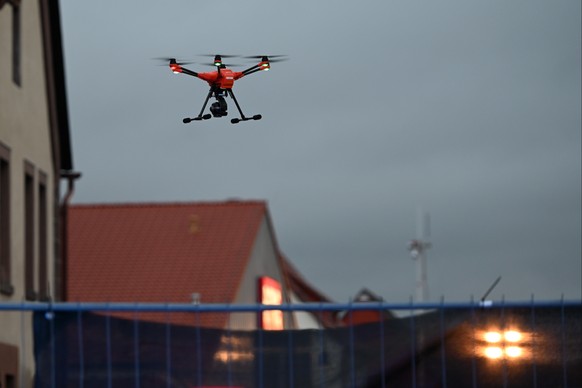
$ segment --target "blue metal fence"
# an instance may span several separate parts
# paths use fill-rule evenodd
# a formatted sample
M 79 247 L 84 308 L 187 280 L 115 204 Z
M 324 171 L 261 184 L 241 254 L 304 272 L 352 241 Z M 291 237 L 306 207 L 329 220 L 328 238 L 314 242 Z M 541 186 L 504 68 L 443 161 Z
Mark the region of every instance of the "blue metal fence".
M 32 312 L 36 387 L 268 387 L 429 387 L 552 386 L 573 387 L 582 386 L 582 301 L 539 302 L 532 300 L 528 302 L 395 304 L 384 303 L 301 304 L 272 306 L 262 305 L 119 303 L 0 303 L 0 319 L 6 311 Z M 348 316 L 343 327 L 319 327 L 314 329 L 274 331 L 260 330 L 235 330 L 230 327 L 212 328 L 198 325 L 203 314 L 258 314 L 269 310 L 281 310 L 287 313 L 310 312 L 316 318 L 328 312 Z M 384 317 L 387 310 L 398 314 L 373 322 L 355 324 L 357 312 L 375 312 Z M 176 314 L 191 316 L 190 324 L 174 323 Z

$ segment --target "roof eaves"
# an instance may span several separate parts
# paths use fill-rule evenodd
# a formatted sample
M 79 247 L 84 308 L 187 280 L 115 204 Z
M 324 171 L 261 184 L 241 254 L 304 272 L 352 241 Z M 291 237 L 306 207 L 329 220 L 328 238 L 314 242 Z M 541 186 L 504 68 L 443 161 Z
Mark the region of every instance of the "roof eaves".
M 64 59 L 62 43 L 59 1 L 39 0 L 41 14 L 45 67 L 45 74 L 47 82 L 47 95 L 50 126 L 52 137 L 53 157 L 57 170 L 73 170 L 73 165 L 71 145 L 66 89 Z

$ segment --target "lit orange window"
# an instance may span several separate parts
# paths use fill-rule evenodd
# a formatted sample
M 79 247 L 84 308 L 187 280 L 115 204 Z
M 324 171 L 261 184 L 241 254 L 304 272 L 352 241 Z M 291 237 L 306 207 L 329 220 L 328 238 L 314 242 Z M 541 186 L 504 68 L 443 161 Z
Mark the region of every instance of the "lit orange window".
M 282 305 L 282 292 L 280 283 L 274 279 L 267 277 L 259 277 L 259 289 L 258 296 L 260 304 L 269 305 Z M 283 330 L 284 328 L 283 314 L 281 310 L 270 310 L 268 311 L 263 311 L 259 322 L 262 329 L 269 330 Z

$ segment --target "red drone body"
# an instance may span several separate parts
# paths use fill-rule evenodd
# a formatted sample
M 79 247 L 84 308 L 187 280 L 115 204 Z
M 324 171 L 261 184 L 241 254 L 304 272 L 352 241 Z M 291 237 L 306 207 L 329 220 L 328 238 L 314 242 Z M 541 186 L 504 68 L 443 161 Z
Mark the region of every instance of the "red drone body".
M 242 72 L 235 72 L 227 68 L 225 68 L 220 71 L 212 72 L 199 73 L 199 78 L 200 78 L 208 82 L 210 86 L 215 85 L 222 89 L 231 89 L 234 85 L 234 81 L 242 77 L 243 76 Z
M 181 73 L 193 76 L 205 81 L 209 84 L 210 89 L 199 115 L 193 118 L 184 118 L 183 123 L 189 123 L 192 121 L 206 120 L 212 117 L 222 117 L 227 115 L 227 106 L 225 98 L 229 96 L 233 99 L 239 112 L 241 117 L 231 119 L 231 123 L 235 124 L 241 121 L 256 120 L 260 120 L 263 116 L 257 115 L 250 117 L 244 115 L 232 91 L 235 81 L 250 74 L 260 71 L 265 71 L 270 69 L 270 63 L 278 60 L 271 60 L 266 56 L 260 56 L 261 60 L 259 63 L 243 71 L 234 71 L 226 67 L 222 62 L 222 56 L 216 54 L 213 65 L 217 67 L 217 71 L 197 73 L 184 67 L 173 58 L 169 58 L 169 66 L 172 71 L 177 74 Z M 210 97 L 214 97 L 217 101 L 211 104 L 210 110 L 212 114 L 202 115 Z

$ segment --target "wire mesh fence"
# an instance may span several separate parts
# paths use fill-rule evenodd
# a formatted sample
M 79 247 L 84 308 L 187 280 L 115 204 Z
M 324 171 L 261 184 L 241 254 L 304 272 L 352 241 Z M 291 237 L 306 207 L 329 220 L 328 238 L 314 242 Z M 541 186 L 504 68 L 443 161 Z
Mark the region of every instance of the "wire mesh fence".
M 406 304 L 373 303 L 266 305 L 233 305 L 62 303 L 38 303 L 0 304 L 0 318 L 11 310 L 32 321 L 32 334 L 21 334 L 22 340 L 34 343 L 35 387 L 198 387 L 513 387 L 582 386 L 582 302 L 533 302 L 523 303 L 440 303 Z M 254 314 L 258 319 L 265 311 L 283 311 L 287 319 L 287 330 L 238 330 L 227 321 L 226 327 L 208 327 L 200 324 L 204 315 L 225 314 L 231 317 L 240 314 Z M 296 313 L 309 313 L 320 325 L 314 328 L 297 330 Z M 323 314 L 333 314 L 338 325 L 323 324 Z

